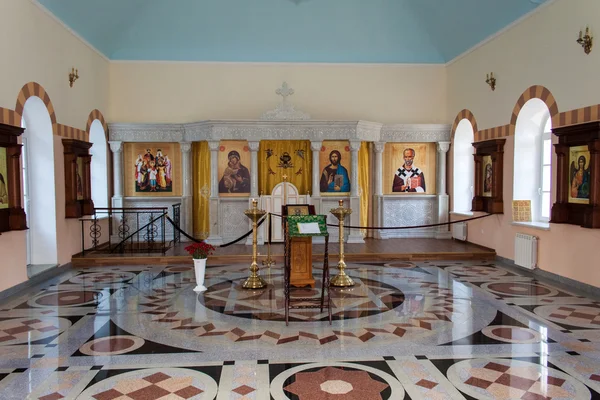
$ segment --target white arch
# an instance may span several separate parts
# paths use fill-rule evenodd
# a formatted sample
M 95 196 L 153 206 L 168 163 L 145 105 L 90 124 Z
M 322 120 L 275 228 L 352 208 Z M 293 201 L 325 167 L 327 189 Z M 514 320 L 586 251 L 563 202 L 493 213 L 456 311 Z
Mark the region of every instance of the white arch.
M 90 129 L 90 136 L 89 140 L 93 145 L 90 150 L 92 156 L 91 163 L 91 183 L 92 199 L 96 208 L 104 208 L 108 207 L 108 156 L 106 136 L 102 123 L 97 119 L 92 122 Z
M 25 104 L 23 113 L 22 124 L 25 129 L 23 136 L 24 152 L 24 191 L 29 231 L 27 236 L 28 264 L 35 265 L 54 265 L 58 263 L 56 190 L 53 129 L 49 113 L 43 101 L 38 97 L 30 97 Z
M 513 192 L 513 200 L 531 200 L 531 212 L 533 221 L 539 220 L 541 213 L 541 188 L 542 146 L 543 132 L 547 121 L 550 117 L 550 112 L 546 104 L 538 98 L 533 98 L 526 102 L 520 110 L 515 126 L 514 147 Z
M 474 190 L 474 159 L 473 155 L 474 149 L 472 144 L 474 141 L 474 130 L 471 122 L 467 119 L 462 119 L 457 126 L 455 133 L 453 145 L 453 204 L 454 212 L 469 213 L 472 207 L 472 202 Z

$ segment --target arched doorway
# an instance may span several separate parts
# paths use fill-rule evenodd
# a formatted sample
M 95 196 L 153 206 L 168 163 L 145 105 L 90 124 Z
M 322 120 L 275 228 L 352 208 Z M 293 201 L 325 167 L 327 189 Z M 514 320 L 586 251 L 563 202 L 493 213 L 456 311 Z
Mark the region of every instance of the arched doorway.
M 23 188 L 25 209 L 27 216 L 27 222 L 29 229 L 27 233 L 27 253 L 28 275 L 33 275 L 41 270 L 55 266 L 58 262 L 55 174 L 54 143 L 52 121 L 46 105 L 39 97 L 34 96 L 28 98 L 24 105 L 22 117 L 22 125 L 25 129 L 23 136 Z

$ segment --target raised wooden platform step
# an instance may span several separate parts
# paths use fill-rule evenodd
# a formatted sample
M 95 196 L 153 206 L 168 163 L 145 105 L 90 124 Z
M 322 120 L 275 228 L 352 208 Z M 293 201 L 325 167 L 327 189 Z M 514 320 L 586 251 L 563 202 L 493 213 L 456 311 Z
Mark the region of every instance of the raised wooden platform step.
M 364 244 L 344 244 L 346 262 L 371 261 L 379 262 L 397 260 L 409 261 L 450 260 L 493 260 L 496 255 L 494 250 L 469 243 L 452 240 L 424 239 L 394 239 L 384 240 L 366 239 Z M 151 264 L 155 265 L 178 264 L 193 264 L 192 259 L 183 248 L 189 243 L 181 243 L 168 250 L 164 256 L 159 253 L 141 253 L 107 254 L 99 252 L 88 252 L 73 256 L 72 261 L 73 266 L 122 265 L 130 265 Z M 243 262 L 251 262 L 252 246 L 236 244 L 225 248 L 218 248 L 213 255 L 209 257 L 207 265 L 218 265 Z M 283 244 L 272 244 L 271 249 L 272 257 L 280 266 L 283 260 Z M 339 245 L 331 242 L 329 246 L 330 266 L 338 262 Z M 314 244 L 313 249 L 313 261 L 320 264 L 323 259 L 324 245 Z M 266 258 L 268 249 L 264 246 L 258 246 L 259 264 Z

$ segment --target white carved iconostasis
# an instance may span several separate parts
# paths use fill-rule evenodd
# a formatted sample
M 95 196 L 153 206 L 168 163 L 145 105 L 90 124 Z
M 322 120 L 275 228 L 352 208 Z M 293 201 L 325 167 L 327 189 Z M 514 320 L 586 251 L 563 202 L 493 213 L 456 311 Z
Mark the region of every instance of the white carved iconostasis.
M 328 215 L 328 223 L 337 224 L 337 219 L 328 211 L 337 207 L 340 199 L 354 211 L 345 222 L 348 226 L 361 226 L 361 199 L 367 199 L 370 225 L 385 227 L 425 225 L 448 221 L 448 197 L 446 193 L 446 156 L 450 140 L 450 125 L 399 124 L 389 125 L 365 121 L 313 121 L 308 115 L 296 110 L 287 100 L 291 90 L 285 85 L 278 91 L 286 94 L 276 109 L 265 113 L 258 120 L 212 120 L 186 124 L 109 124 L 115 186 L 112 207 L 162 207 L 181 202 L 182 229 L 192 234 L 193 195 L 202 188 L 193 187 L 191 149 L 194 142 L 209 142 L 205 157 L 210 157 L 210 195 L 205 215 L 210 219 L 207 242 L 218 245 L 235 239 L 250 230 L 250 222 L 243 212 L 251 206 L 251 199 L 259 199 L 259 207 L 280 215 L 283 200 L 291 204 L 313 204 L 317 213 Z M 376 238 L 411 237 L 450 238 L 447 227 L 412 230 L 377 230 L 370 233 Z M 358 229 L 346 229 L 346 242 L 363 243 L 365 232 Z M 367 158 L 363 157 L 359 166 L 359 153 L 363 142 L 370 143 Z M 366 190 L 359 186 L 359 172 L 369 177 L 370 184 Z M 267 223 L 259 231 L 260 244 L 268 238 Z M 280 241 L 281 231 L 271 230 L 271 239 Z M 330 236 L 337 238 L 337 228 L 331 227 Z M 273 218 L 272 225 L 280 224 L 279 218 Z M 283 176 L 288 183 L 284 195 Z M 205 186 L 201 195 L 207 195 Z

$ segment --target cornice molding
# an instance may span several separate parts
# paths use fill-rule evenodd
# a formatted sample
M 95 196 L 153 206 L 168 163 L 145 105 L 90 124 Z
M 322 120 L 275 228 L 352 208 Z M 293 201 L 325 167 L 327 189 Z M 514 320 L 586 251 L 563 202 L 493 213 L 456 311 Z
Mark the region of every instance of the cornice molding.
M 251 141 L 270 140 L 292 140 L 300 138 L 312 141 L 334 140 L 402 142 L 414 141 L 419 142 L 427 142 L 450 141 L 451 124 L 400 124 L 384 125 L 380 123 L 365 121 L 317 121 L 313 120 L 301 121 L 234 120 L 208 120 L 186 124 L 148 124 L 114 123 L 109 124 L 110 140 L 128 142 L 182 142 L 232 140 L 247 140 Z

